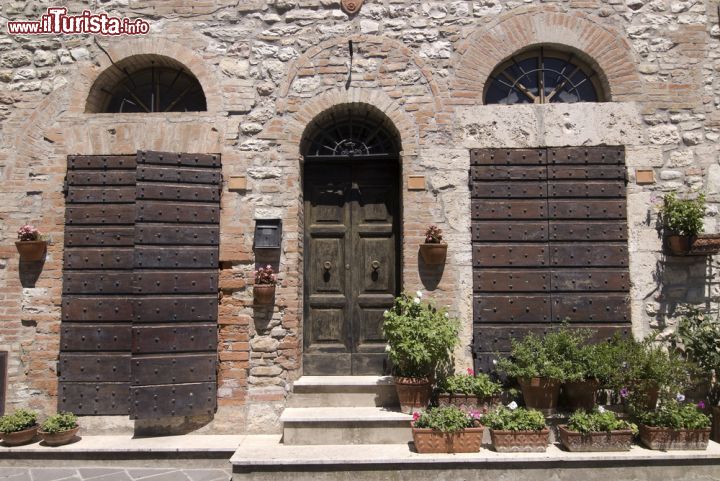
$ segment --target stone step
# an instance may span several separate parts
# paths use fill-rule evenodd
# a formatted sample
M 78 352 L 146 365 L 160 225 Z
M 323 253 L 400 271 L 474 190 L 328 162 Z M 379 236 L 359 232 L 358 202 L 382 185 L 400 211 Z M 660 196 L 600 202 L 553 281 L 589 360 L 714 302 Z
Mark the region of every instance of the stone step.
M 283 424 L 283 443 L 289 445 L 308 445 L 329 444 L 333 445 L 384 444 L 406 443 L 413 439 L 410 426 L 411 416 L 409 415 L 379 407 L 311 407 L 309 408 L 286 408 L 280 419 Z
M 324 407 L 392 407 L 399 405 L 392 376 L 304 376 L 293 383 L 293 392 L 288 401 L 288 407 L 295 408 Z
M 245 438 L 231 459 L 233 467 L 233 481 L 273 481 L 279 479 L 298 481 L 336 480 L 341 481 L 428 481 L 445 480 L 494 481 L 498 480 L 527 481 L 545 480 L 626 481 L 641 479 L 648 481 L 697 481 L 715 479 L 720 471 L 720 445 L 712 441 L 706 451 L 653 451 L 636 445 L 628 452 L 569 453 L 556 445 L 550 445 L 545 453 L 497 453 L 484 445 L 479 453 L 451 454 L 417 454 L 412 445 L 404 444 L 349 446 L 328 446 L 324 445 L 296 446 L 282 444 L 279 436 L 251 436 Z

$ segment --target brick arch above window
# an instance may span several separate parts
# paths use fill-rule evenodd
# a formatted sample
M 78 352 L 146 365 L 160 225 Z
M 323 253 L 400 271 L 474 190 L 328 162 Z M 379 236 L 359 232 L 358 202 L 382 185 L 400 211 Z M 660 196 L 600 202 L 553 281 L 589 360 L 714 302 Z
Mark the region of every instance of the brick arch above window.
M 492 72 L 515 54 L 534 46 L 546 45 L 555 49 L 576 52 L 583 62 L 597 72 L 599 83 L 604 93 L 605 100 L 620 101 L 636 100 L 642 94 L 642 83 L 636 68 L 637 61 L 634 51 L 622 33 L 611 27 L 602 24 L 591 17 L 580 13 L 568 14 L 557 11 L 550 7 L 528 8 L 521 12 L 515 10 L 500 18 L 489 26 L 472 34 L 458 46 L 459 60 L 455 79 L 452 85 L 452 95 L 457 99 L 455 103 L 474 104 L 482 103 L 484 93 Z
M 166 112 L 189 111 L 207 111 L 207 106 L 205 93 L 198 79 L 186 66 L 173 58 L 161 55 L 138 54 L 128 57 L 114 63 L 99 75 L 92 86 L 86 102 L 86 113 Z

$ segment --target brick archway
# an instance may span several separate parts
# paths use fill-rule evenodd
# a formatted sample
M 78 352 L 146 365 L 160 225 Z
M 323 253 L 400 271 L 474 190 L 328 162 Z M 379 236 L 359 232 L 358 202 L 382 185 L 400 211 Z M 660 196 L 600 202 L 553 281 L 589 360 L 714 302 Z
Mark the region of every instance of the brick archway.
M 642 82 L 635 67 L 637 61 L 630 45 L 622 33 L 611 27 L 601 24 L 589 16 L 579 13 L 567 14 L 550 7 L 534 7 L 521 12 L 514 10 L 496 21 L 488 28 L 480 30 L 469 36 L 458 48 L 460 57 L 451 91 L 458 104 L 481 104 L 486 81 L 495 67 L 517 52 L 538 45 L 547 45 L 576 52 L 586 63 L 597 71 L 608 100 L 617 101 L 629 101 L 637 99 L 642 94 Z
M 117 64 L 133 57 L 140 59 L 147 58 L 151 56 L 168 59 L 174 65 L 180 64 L 196 77 L 203 89 L 207 104 L 207 112 L 216 113 L 224 110 L 222 90 L 218 78 L 201 55 L 181 44 L 163 39 L 132 38 L 108 45 L 105 49 L 110 58 Z M 93 91 L 96 85 L 109 71 L 113 64 L 106 55 L 100 55 L 100 65 L 85 65 L 80 68 L 72 84 L 72 90 L 69 105 L 69 113 L 85 113 L 87 102 L 92 101 Z

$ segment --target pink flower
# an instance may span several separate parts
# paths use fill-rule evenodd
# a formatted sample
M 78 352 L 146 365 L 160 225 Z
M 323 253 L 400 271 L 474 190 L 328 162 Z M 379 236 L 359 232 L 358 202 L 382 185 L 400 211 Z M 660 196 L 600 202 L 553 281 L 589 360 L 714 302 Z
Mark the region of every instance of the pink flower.
M 703 402 L 702 400 L 697 403 L 697 407 L 700 409 L 705 409 L 705 405 L 704 400 Z
M 473 410 L 470 412 L 470 416 L 474 419 L 478 419 L 481 418 L 482 414 L 477 410 Z
M 418 412 L 416 411 L 414 412 L 413 413 L 413 422 L 416 422 L 421 416 L 422 415 Z
M 467 368 L 467 374 L 471 376 L 474 376 L 475 374 L 474 370 L 471 368 Z
M 619 393 L 621 397 L 622 398 L 626 398 L 628 395 L 629 394 L 628 389 L 624 387 L 624 388 L 621 389 Z

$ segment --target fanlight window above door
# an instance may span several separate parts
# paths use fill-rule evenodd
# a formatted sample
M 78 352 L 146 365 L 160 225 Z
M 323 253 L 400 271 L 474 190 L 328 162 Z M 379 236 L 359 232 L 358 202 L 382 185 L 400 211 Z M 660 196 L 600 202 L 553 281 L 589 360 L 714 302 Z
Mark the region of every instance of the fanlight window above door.
M 382 117 L 373 107 L 365 108 L 354 106 L 345 108 L 337 108 L 323 114 L 309 125 L 303 140 L 301 149 L 305 159 L 362 158 L 396 158 L 400 150 L 397 141 L 398 137 L 387 119 Z
M 485 104 L 559 103 L 588 102 L 603 101 L 602 92 L 596 72 L 585 64 L 573 53 L 555 51 L 541 47 L 514 56 L 497 67 L 490 76 L 485 93 Z
M 202 87 L 196 78 L 186 70 L 181 68 L 161 67 L 152 66 L 129 74 L 126 69 L 113 88 L 103 87 L 103 91 L 110 97 L 104 112 L 113 113 L 186 112 L 191 111 L 207 111 L 206 100 Z

